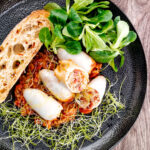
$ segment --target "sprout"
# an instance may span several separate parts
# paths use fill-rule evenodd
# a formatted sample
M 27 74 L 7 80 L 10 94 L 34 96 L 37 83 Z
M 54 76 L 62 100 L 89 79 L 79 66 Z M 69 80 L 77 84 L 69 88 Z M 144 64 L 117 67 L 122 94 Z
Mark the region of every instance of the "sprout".
M 21 116 L 21 111 L 14 106 L 8 102 L 2 103 L 0 106 L 0 113 L 1 121 L 3 122 L 3 126 L 8 130 L 6 135 L 1 135 L 2 139 L 8 139 L 8 138 L 12 139 L 13 145 L 14 150 L 15 148 L 15 144 L 20 142 L 21 146 L 26 146 L 27 149 L 30 149 L 30 145 L 34 145 L 35 146 L 39 143 L 41 142 L 47 147 L 50 149 L 54 149 L 59 150 L 70 148 L 73 150 L 77 148 L 78 148 L 79 140 L 81 140 L 82 141 L 80 147 L 81 147 L 85 140 L 90 140 L 94 137 L 102 138 L 101 137 L 104 131 L 102 133 L 102 127 L 104 122 L 105 122 L 111 117 L 117 114 L 126 107 L 120 102 L 120 98 L 116 97 L 115 93 L 111 93 L 110 91 L 114 84 L 110 84 L 110 81 L 108 80 L 110 85 L 109 86 L 108 90 L 106 92 L 105 97 L 101 105 L 92 111 L 91 115 L 84 115 L 79 113 L 76 115 L 76 119 L 59 127 L 55 128 L 52 128 L 49 130 L 37 124 L 34 124 L 34 116 L 27 116 L 25 117 Z M 124 79 L 120 87 L 120 92 L 124 81 Z

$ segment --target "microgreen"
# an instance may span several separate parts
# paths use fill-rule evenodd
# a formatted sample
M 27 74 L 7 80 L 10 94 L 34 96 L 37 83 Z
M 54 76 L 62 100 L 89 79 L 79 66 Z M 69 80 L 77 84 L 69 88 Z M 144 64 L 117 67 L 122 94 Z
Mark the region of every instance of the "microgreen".
M 47 147 L 50 149 L 62 150 L 65 149 L 70 148 L 73 150 L 82 146 L 83 145 L 78 145 L 80 140 L 81 142 L 82 140 L 82 144 L 87 140 L 92 140 L 93 137 L 101 138 L 103 134 L 102 129 L 104 123 L 111 117 L 112 117 L 117 114 L 125 108 L 124 103 L 123 105 L 120 101 L 120 94 L 118 98 L 117 98 L 115 94 L 110 92 L 114 85 L 110 84 L 101 105 L 95 109 L 94 109 L 90 115 L 84 115 L 79 113 L 76 115 L 76 119 L 68 123 L 66 123 L 59 127 L 48 130 L 40 125 L 34 123 L 33 118 L 34 120 L 34 116 L 27 116 L 25 117 L 21 116 L 21 110 L 16 108 L 14 105 L 10 104 L 10 101 L 2 103 L 0 106 L 0 113 L 1 121 L 3 122 L 3 126 L 8 130 L 6 134 L 0 139 L 6 139 L 10 138 L 13 142 L 14 148 L 15 150 L 15 145 L 16 143 L 20 143 L 23 148 L 24 145 L 28 149 L 30 149 L 30 145 L 34 145 L 35 146 L 39 144 L 41 142 Z M 124 84 L 121 84 L 121 88 L 122 86 Z

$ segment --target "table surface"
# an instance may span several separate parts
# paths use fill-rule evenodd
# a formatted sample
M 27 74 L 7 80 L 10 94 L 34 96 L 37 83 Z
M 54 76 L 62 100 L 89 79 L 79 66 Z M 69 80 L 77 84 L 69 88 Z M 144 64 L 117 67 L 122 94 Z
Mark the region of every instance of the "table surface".
M 147 65 L 149 68 L 150 64 L 150 0 L 110 0 L 113 2 L 126 14 L 134 26 L 136 30 L 140 37 L 142 44 L 144 48 L 145 56 L 146 54 Z M 148 68 L 148 79 L 147 93 L 146 95 L 144 104 L 139 116 L 137 120 L 134 125 L 125 137 L 114 149 L 115 150 L 150 150 L 150 69 Z

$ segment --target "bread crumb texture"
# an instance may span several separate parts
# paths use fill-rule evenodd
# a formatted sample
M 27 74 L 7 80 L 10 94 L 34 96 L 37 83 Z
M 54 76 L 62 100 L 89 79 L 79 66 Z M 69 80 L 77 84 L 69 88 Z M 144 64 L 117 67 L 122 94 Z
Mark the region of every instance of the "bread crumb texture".
M 40 29 L 44 27 L 48 27 L 50 30 L 50 23 L 48 19 L 49 14 L 50 13 L 44 10 L 38 10 L 33 12 L 19 23 L 15 27 L 9 34 L 4 41 L 0 47 L 0 103 L 4 101 L 6 98 L 10 90 L 14 85 L 20 76 L 32 59 L 40 49 L 42 45 L 42 44 L 39 39 L 39 35 Z

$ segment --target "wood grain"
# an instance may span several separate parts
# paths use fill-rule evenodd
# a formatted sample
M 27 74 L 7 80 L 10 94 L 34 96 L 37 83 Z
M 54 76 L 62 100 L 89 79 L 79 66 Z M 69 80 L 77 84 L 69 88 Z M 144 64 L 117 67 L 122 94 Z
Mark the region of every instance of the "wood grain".
M 113 2 L 126 14 L 136 29 L 139 35 L 144 48 L 144 50 L 146 57 L 148 69 L 148 78 L 147 93 L 146 95 L 144 104 L 140 114 L 136 122 L 129 132 L 125 137 L 114 149 L 115 150 L 150 150 L 150 68 L 149 70 L 150 62 L 150 0 L 110 0 Z

